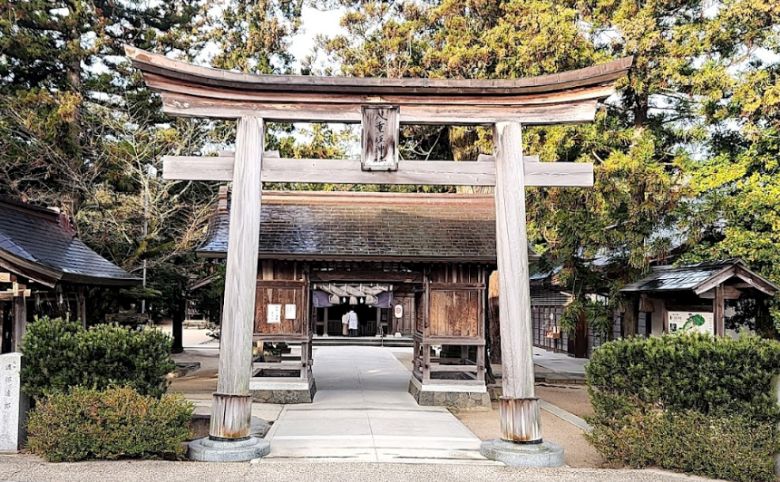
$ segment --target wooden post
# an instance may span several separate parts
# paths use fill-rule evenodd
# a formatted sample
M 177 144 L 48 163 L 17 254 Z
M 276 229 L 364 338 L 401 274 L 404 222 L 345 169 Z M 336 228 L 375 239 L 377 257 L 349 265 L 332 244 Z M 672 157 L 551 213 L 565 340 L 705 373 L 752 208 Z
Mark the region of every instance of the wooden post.
M 587 315 L 582 312 L 577 321 L 574 336 L 574 354 L 575 358 L 588 358 L 588 353 L 589 337 Z
M 27 320 L 26 297 L 19 293 L 14 299 L 13 304 L 13 320 L 14 326 L 13 351 L 21 351 L 21 343 L 26 330 Z M 23 291 L 26 287 L 20 285 L 19 289 Z
M 172 342 L 171 353 L 177 354 L 183 352 L 183 324 L 187 314 L 188 300 L 185 290 L 181 295 L 182 296 L 178 301 L 173 304 L 173 312 L 171 313 L 172 331 Z
M 521 140 L 521 125 L 517 122 L 499 122 L 495 124 L 494 138 L 496 165 L 496 185 L 495 189 L 497 260 L 500 290 L 499 300 L 503 395 L 500 402 L 502 440 L 523 443 L 541 443 L 538 401 L 534 396 L 534 370 L 533 361 L 529 269 L 525 212 L 524 171 Z
M 380 308 L 376 308 L 376 336 L 380 336 L 380 338 L 383 334 Z
M 83 327 L 86 328 L 87 326 L 86 309 L 86 305 L 85 290 L 84 286 L 78 286 L 77 291 L 77 316 Z
M 722 283 L 714 288 L 713 309 L 713 317 L 715 336 L 724 336 L 725 332 L 724 311 L 725 311 L 724 294 L 724 287 Z
M 638 297 L 633 295 L 629 294 L 623 303 L 624 309 L 624 314 L 622 322 L 622 337 L 628 337 L 636 334 L 637 330 L 638 312 Z
M 217 391 L 214 395 L 209 435 L 211 440 L 239 440 L 248 438 L 250 434 L 251 400 L 249 390 L 252 362 L 252 337 L 254 328 L 261 189 L 261 169 L 264 137 L 263 120 L 255 117 L 241 117 L 237 126 L 236 152 L 230 216 L 230 223 L 221 332 Z
M 329 310 L 326 306 L 323 310 L 323 319 L 321 325 L 322 323 L 323 329 L 323 336 L 328 336 L 329 314 Z M 315 335 L 316 333 L 316 328 L 315 330 Z M 316 309 L 315 312 L 316 314 Z

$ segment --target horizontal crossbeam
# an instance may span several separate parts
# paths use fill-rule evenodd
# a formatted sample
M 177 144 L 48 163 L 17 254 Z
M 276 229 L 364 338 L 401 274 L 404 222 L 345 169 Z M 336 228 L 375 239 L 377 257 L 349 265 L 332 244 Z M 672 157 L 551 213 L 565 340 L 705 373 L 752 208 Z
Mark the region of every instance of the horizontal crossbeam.
M 500 120 L 511 120 L 527 125 L 546 125 L 566 123 L 581 123 L 594 121 L 598 101 L 593 98 L 568 102 L 525 105 L 485 105 L 481 104 L 448 106 L 424 104 L 400 105 L 400 123 L 414 125 L 491 125 Z M 245 116 L 256 116 L 271 122 L 317 122 L 358 123 L 362 120 L 361 104 L 304 103 L 287 104 L 275 102 L 257 102 L 197 97 L 176 93 L 162 92 L 163 112 L 174 116 L 204 118 L 233 119 Z M 607 94 L 615 90 L 599 88 L 599 92 Z
M 454 185 L 495 186 L 495 163 L 491 156 L 481 156 L 479 161 L 400 161 L 398 170 L 393 172 L 361 171 L 360 161 L 337 159 L 295 159 L 266 156 L 262 164 L 261 178 L 263 182 L 296 183 L 423 185 Z M 525 156 L 524 161 L 526 186 L 585 187 L 593 185 L 593 165 L 588 163 L 539 162 L 536 156 Z M 232 180 L 234 160 L 232 154 L 215 157 L 164 156 L 163 161 L 163 178 L 170 180 L 193 180 L 226 181 Z

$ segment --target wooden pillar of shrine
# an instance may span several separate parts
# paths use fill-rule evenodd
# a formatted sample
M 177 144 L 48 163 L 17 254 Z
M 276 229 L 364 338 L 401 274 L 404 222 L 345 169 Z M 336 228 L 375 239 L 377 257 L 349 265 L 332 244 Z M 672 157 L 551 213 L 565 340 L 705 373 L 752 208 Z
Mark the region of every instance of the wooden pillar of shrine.
M 238 121 L 230 217 L 230 226 L 225 281 L 224 304 L 222 313 L 217 393 L 214 392 L 209 434 L 209 439 L 222 441 L 248 439 L 250 435 L 251 399 L 249 392 L 252 360 L 252 343 L 255 315 L 255 308 L 261 189 L 261 172 L 264 132 L 262 118 L 242 117 Z
M 83 286 L 79 286 L 77 289 L 77 318 L 84 328 L 87 328 L 86 301 L 86 288 Z
M 25 333 L 27 324 L 26 301 L 24 297 L 20 296 L 15 298 L 13 304 L 14 335 L 13 340 L 13 351 L 21 351 L 21 343 Z
M 496 172 L 495 188 L 497 261 L 501 294 L 499 300 L 503 395 L 500 401 L 501 432 L 503 440 L 518 443 L 541 443 L 538 400 L 534 395 L 534 378 L 529 270 L 526 226 L 524 169 L 521 140 L 521 125 L 517 122 L 497 122 L 495 126 L 494 137 Z
M 716 336 L 725 336 L 725 309 L 724 286 L 722 282 L 714 288 L 713 307 L 714 330 Z

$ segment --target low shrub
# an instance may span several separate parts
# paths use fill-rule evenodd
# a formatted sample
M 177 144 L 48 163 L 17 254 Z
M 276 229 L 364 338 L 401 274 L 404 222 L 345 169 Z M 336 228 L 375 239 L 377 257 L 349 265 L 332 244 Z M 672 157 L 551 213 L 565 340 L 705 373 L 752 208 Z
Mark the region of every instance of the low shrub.
M 28 417 L 28 447 L 34 453 L 51 462 L 74 461 L 93 459 L 145 458 L 177 459 L 184 457 L 186 448 L 184 442 L 190 437 L 190 421 L 193 409 L 192 404 L 177 395 L 166 395 L 159 399 L 142 395 L 131 388 L 121 387 L 101 391 L 76 387 L 68 393 L 55 393 L 41 400 Z
M 634 338 L 607 343 L 595 351 L 587 367 L 587 379 L 597 412 L 606 415 L 620 414 L 623 403 L 635 401 L 677 410 L 691 409 L 707 414 L 721 414 L 740 413 L 763 419 L 776 419 L 780 413 L 777 401 L 773 394 L 773 379 L 780 371 L 780 342 L 750 336 L 734 339 L 696 334 L 682 334 L 645 338 Z
M 52 393 L 67 391 L 73 387 L 80 386 L 103 390 L 111 385 L 130 386 L 142 394 L 160 397 L 166 391 L 167 383 L 166 375 L 176 368 L 170 356 L 171 338 L 156 330 L 135 331 L 116 325 L 103 324 L 84 329 L 80 323 L 58 319 L 43 318 L 29 324 L 22 345 L 25 361 L 22 370 L 23 389 L 27 395 L 37 398 Z
M 655 466 L 733 480 L 774 480 L 774 454 L 780 451 L 780 435 L 777 430 L 780 414 L 774 392 L 774 378 L 780 371 L 780 343 L 755 337 L 744 337 L 736 340 L 697 334 L 685 334 L 646 338 L 635 338 L 607 343 L 595 351 L 585 371 L 594 414 L 589 420 L 594 428 L 588 439 L 608 462 L 636 467 Z
M 780 449 L 780 443 L 775 428 L 765 423 L 760 423 L 743 416 L 710 416 L 691 410 L 681 412 L 657 410 L 635 411 L 618 424 L 594 424 L 594 430 L 587 437 L 611 465 L 626 465 L 637 468 L 652 466 L 691 473 L 721 479 L 740 481 L 774 481 L 774 456 Z

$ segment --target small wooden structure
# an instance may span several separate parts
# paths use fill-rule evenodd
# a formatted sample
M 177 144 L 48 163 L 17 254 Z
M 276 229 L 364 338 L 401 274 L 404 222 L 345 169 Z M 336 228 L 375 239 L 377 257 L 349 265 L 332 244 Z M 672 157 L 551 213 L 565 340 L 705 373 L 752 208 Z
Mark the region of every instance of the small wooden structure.
M 2 316 L 2 340 L 0 352 L 4 353 L 18 350 L 27 322 L 35 315 L 43 315 L 69 317 L 87 323 L 87 293 L 94 287 L 115 288 L 140 284 L 140 279 L 133 276 L 96 253 L 79 240 L 68 217 L 56 211 L 9 200 L 0 200 L 0 288 L 0 312 Z
M 627 331 L 645 336 L 687 330 L 694 330 L 720 336 L 726 335 L 725 318 L 727 302 L 750 298 L 759 301 L 757 316 L 769 316 L 766 301 L 777 294 L 780 288 L 748 268 L 742 260 L 735 259 L 677 266 L 658 266 L 646 277 L 625 287 L 620 291 L 630 300 L 626 304 L 633 307 L 633 312 L 624 314 L 624 323 L 634 323 L 632 327 L 624 327 Z
M 633 60 L 626 58 L 579 70 L 524 79 L 504 80 L 393 79 L 262 75 L 251 75 L 199 67 L 129 47 L 125 48 L 134 65 L 142 71 L 147 85 L 161 94 L 164 112 L 174 115 L 237 120 L 236 154 L 210 158 L 165 158 L 164 176 L 174 179 L 233 180 L 220 358 L 218 387 L 214 399 L 210 436 L 211 440 L 240 440 L 248 437 L 251 400 L 248 368 L 252 360 L 252 332 L 255 316 L 257 264 L 253 261 L 258 252 L 261 182 L 474 185 L 495 186 L 497 264 L 501 283 L 500 311 L 504 398 L 501 402 L 502 439 L 513 442 L 541 442 L 537 400 L 534 396 L 528 258 L 525 219 L 525 186 L 592 186 L 592 164 L 544 163 L 522 156 L 522 126 L 593 121 L 598 102 L 614 92 L 614 81 L 625 75 Z M 494 156 L 486 162 L 424 161 L 398 161 L 397 170 L 371 171 L 363 169 L 376 153 L 363 152 L 363 163 L 349 160 L 287 159 L 265 159 L 263 142 L 265 121 L 340 122 L 362 123 L 364 129 L 379 129 L 366 121 L 365 106 L 390 106 L 398 108 L 398 124 L 492 125 L 494 129 Z M 381 153 L 381 163 L 388 162 L 389 149 Z M 376 130 L 368 137 L 378 139 Z

